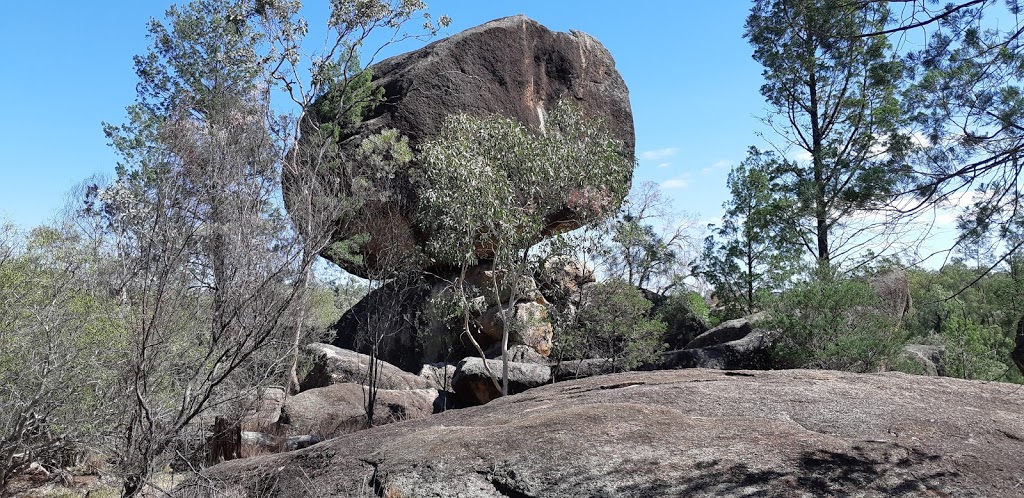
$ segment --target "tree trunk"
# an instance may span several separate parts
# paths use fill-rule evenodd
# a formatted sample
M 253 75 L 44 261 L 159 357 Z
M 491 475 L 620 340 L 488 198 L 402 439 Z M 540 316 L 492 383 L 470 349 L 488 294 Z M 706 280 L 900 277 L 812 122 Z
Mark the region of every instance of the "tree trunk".
M 811 152 L 815 195 L 813 202 L 817 247 L 816 257 L 818 261 L 819 267 L 827 267 L 829 262 L 828 223 L 828 212 L 823 143 L 823 133 L 821 129 L 819 101 L 816 75 L 812 68 L 808 77 L 809 103 L 809 108 L 808 112 L 811 123 L 812 148 Z M 813 40 L 813 35 L 808 35 L 809 40 Z M 808 42 L 813 46 L 813 41 Z

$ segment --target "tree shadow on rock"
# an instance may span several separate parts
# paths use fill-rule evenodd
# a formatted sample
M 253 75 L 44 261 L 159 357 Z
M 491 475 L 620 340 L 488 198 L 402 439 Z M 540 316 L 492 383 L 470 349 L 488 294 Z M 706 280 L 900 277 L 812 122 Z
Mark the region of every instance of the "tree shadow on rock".
M 799 462 L 800 474 L 797 481 L 801 489 L 819 495 L 827 494 L 843 496 L 852 492 L 872 491 L 884 496 L 896 496 L 917 495 L 929 491 L 944 491 L 943 480 L 956 474 L 942 468 L 940 456 L 927 454 L 918 450 L 891 444 L 880 444 L 872 448 L 855 445 L 850 453 L 844 453 L 821 450 L 804 453 Z
M 917 496 L 928 493 L 947 494 L 946 485 L 956 475 L 940 457 L 892 444 L 880 444 L 871 448 L 856 446 L 846 453 L 818 450 L 803 452 L 793 464 L 770 468 L 753 468 L 746 463 L 730 463 L 716 459 L 697 462 L 685 470 L 678 465 L 652 461 L 622 462 L 613 472 L 599 476 L 583 476 L 576 474 L 572 480 L 580 484 L 604 483 L 599 494 L 610 496 L 715 496 L 742 497 L 797 496 Z

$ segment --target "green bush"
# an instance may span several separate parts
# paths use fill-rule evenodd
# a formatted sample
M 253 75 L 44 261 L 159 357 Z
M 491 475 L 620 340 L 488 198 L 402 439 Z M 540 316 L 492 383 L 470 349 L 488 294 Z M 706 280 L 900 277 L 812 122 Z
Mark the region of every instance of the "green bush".
M 710 309 L 705 301 L 697 292 L 681 292 L 669 296 L 657 309 L 655 314 L 657 319 L 664 323 L 666 327 L 666 339 L 670 349 L 680 349 L 701 333 L 709 329 Z
M 613 369 L 617 371 L 631 370 L 647 362 L 657 361 L 659 352 L 664 350 L 665 324 L 649 317 L 652 305 L 637 288 L 624 281 L 612 280 L 595 285 L 587 289 L 577 313 L 567 322 L 557 323 L 555 353 L 556 357 L 567 360 L 591 358 L 607 358 L 613 361 Z
M 887 316 L 882 309 L 877 294 L 864 282 L 827 274 L 798 284 L 774 300 L 767 326 L 782 331 L 774 352 L 775 365 L 785 368 L 809 368 L 843 370 L 862 372 L 876 371 L 894 365 L 906 338 L 898 322 Z
M 982 325 L 973 321 L 968 317 L 963 304 L 959 299 L 946 302 L 943 307 L 947 310 L 946 319 L 942 321 L 939 332 L 943 344 L 946 348 L 946 375 L 966 379 L 993 380 L 1000 378 L 1008 370 L 1007 359 L 1014 346 L 1013 340 L 1006 336 L 998 325 Z

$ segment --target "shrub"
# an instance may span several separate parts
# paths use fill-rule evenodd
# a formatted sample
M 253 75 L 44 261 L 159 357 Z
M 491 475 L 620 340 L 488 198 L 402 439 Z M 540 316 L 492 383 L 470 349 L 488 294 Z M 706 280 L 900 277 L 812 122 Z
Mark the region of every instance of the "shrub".
M 611 280 L 590 287 L 584 295 L 577 313 L 568 323 L 560 323 L 556 336 L 556 356 L 562 359 L 607 358 L 611 360 L 615 371 L 631 370 L 644 363 L 656 361 L 659 353 L 664 350 L 665 324 L 648 316 L 652 305 L 637 288 L 622 280 Z
M 946 348 L 946 369 L 947 375 L 966 379 L 995 380 L 1007 372 L 1008 366 L 1006 362 L 1009 353 L 1014 347 L 1012 339 L 1006 336 L 998 325 L 982 325 L 974 322 L 968 317 L 963 304 L 958 298 L 945 304 L 947 318 L 941 322 L 939 333 L 943 344 Z
M 703 298 L 695 292 L 679 292 L 668 297 L 656 310 L 655 316 L 666 325 L 666 340 L 670 349 L 681 349 L 698 335 L 708 330 L 710 310 Z
M 864 282 L 842 278 L 832 274 L 824 274 L 798 284 L 778 297 L 771 305 L 771 316 L 766 325 L 782 332 L 774 352 L 775 365 L 786 368 L 810 368 L 844 370 L 860 372 L 876 371 L 894 364 L 904 342 L 904 334 L 898 323 L 883 311 L 877 294 Z

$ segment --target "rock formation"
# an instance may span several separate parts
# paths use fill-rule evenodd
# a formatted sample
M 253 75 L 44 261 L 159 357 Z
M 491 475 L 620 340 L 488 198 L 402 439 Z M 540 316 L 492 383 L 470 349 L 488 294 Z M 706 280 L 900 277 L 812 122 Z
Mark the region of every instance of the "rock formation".
M 544 128 L 546 115 L 561 101 L 570 101 L 595 123 L 600 122 L 621 145 L 620 153 L 626 165 L 625 187 L 631 176 L 635 139 L 628 91 L 609 52 L 594 38 L 582 32 L 556 33 L 521 15 L 495 20 L 372 66 L 372 84 L 383 90 L 383 101 L 371 110 L 362 122 L 339 138 L 342 151 L 354 152 L 365 138 L 386 129 L 394 129 L 407 138 L 414 152 L 424 143 L 437 137 L 447 116 L 458 114 L 477 116 L 502 115 L 540 131 Z M 333 242 L 342 244 L 343 252 L 330 247 L 322 254 L 351 273 L 366 276 L 396 262 L 438 270 L 423 254 L 432 234 L 417 220 L 417 191 L 409 175 L 417 166 L 415 159 L 386 180 L 364 175 L 359 181 L 385 181 L 397 195 L 367 203 L 354 213 L 349 210 L 326 226 L 333 228 Z M 299 175 L 284 182 L 286 200 L 299 179 L 318 182 L 339 196 L 352 191 L 351 178 L 302 169 L 315 167 L 299 162 Z M 566 203 L 545 215 L 547 223 L 544 234 L 572 229 L 586 221 L 586 217 Z M 579 192 L 594 196 L 606 191 L 626 193 L 621 184 L 609 190 L 605 178 L 579 178 Z M 317 101 L 311 110 L 312 120 L 327 124 L 337 117 Z M 623 198 L 605 199 L 607 205 L 617 206 Z M 301 210 L 290 209 L 292 217 L 306 216 Z M 514 183 L 527 183 L 526 178 L 509 178 Z M 301 218 L 296 226 L 306 227 Z
M 913 344 L 907 344 L 903 346 L 902 357 L 911 362 L 919 366 L 923 375 L 936 376 L 946 376 L 946 370 L 945 366 L 946 350 L 944 346 Z
M 594 38 L 581 32 L 556 33 L 525 17 L 515 16 L 489 22 L 403 55 L 384 60 L 371 67 L 373 85 L 382 91 L 382 101 L 366 113 L 362 122 L 341 131 L 337 138 L 343 161 L 358 161 L 360 147 L 382 130 L 397 130 L 414 152 L 438 137 L 448 116 L 460 114 L 482 117 L 497 115 L 514 120 L 539 134 L 551 134 L 556 107 L 570 101 L 590 123 L 605 130 L 621 158 L 610 177 L 585 169 L 567 190 L 530 188 L 532 178 L 510 170 L 508 181 L 527 192 L 547 192 L 544 199 L 529 198 L 524 203 L 542 210 L 537 240 L 581 226 L 618 207 L 628 189 L 633 167 L 635 140 L 628 91 L 608 51 Z M 330 232 L 331 239 L 322 255 L 351 273 L 362 276 L 387 274 L 395 270 L 423 271 L 417 281 L 393 282 L 375 291 L 344 315 L 335 328 L 335 346 L 367 353 L 371 342 L 377 345 L 382 358 L 407 371 L 418 372 L 424 363 L 455 362 L 476 352 L 459 319 L 450 323 L 430 317 L 427 302 L 443 294 L 459 272 L 427 250 L 440 242 L 421 213 L 420 192 L 425 180 L 419 159 L 414 158 L 391 175 L 352 175 L 368 165 L 347 165 L 328 173 L 300 160 L 283 185 L 286 199 L 291 199 L 297 185 L 310 185 L 345 204 L 357 189 L 389 192 L 351 208 L 338 211 L 337 219 L 308 223 L 302 218 L 314 216 L 291 203 L 288 209 L 300 228 Z M 556 283 L 579 286 L 581 279 L 568 276 L 557 282 L 533 282 L 515 287 L 535 289 L 510 301 L 502 293 L 504 274 L 489 267 L 493 251 L 478 240 L 477 255 L 483 262 L 469 270 L 466 283 L 479 292 L 481 309 L 473 316 L 472 337 L 486 350 L 501 340 L 505 315 L 532 326 L 516 328 L 511 344 L 525 344 L 547 356 L 553 341 L 546 301 L 540 292 Z M 314 123 L 332 123 L 337 117 L 329 103 L 338 98 L 329 92 L 309 110 Z M 563 274 L 587 271 L 562 261 Z M 586 164 L 571 156 L 570 164 Z M 578 150 L 572 147 L 560 147 L 564 151 Z M 306 234 L 322 238 L 324 233 Z
M 868 282 L 878 295 L 880 300 L 880 309 L 885 315 L 897 320 L 901 320 L 911 311 L 912 301 L 908 276 L 905 270 L 898 268 L 893 268 L 868 278 Z
M 704 368 L 727 369 L 767 369 L 772 367 L 772 349 L 778 334 L 774 332 L 755 327 L 756 316 L 727 321 L 693 339 L 682 349 L 663 353 L 663 362 L 657 367 L 664 368 Z
M 484 360 L 470 357 L 463 360 L 458 364 L 453 380 L 453 385 L 457 399 L 466 406 L 473 406 L 487 403 L 502 396 L 501 392 L 496 386 L 484 367 Z M 552 370 L 550 366 L 531 363 L 513 362 L 508 363 L 509 385 L 509 394 L 515 394 L 552 382 Z M 486 360 L 487 367 L 496 377 L 500 386 L 503 379 L 503 363 L 499 360 Z
M 325 344 L 313 343 L 304 348 L 311 356 L 313 364 L 311 370 L 304 378 L 300 385 L 302 391 L 345 383 L 366 385 L 371 357 L 348 350 Z M 377 388 L 385 390 L 398 390 L 435 388 L 433 383 L 427 379 L 404 371 L 386 362 L 381 361 L 378 367 Z
M 453 411 L 343 436 L 299 451 L 234 461 L 209 468 L 193 486 L 179 487 L 177 496 L 308 496 L 311 490 L 322 496 L 629 497 L 669 496 L 718 497 L 761 496 L 955 496 L 1020 497 L 1020 469 L 1024 467 L 1024 406 L 1015 385 L 892 373 L 868 374 L 799 370 L 729 372 L 692 369 L 671 371 L 623 373 L 547 385 L 479 407 Z

